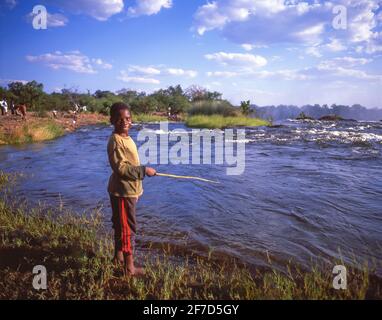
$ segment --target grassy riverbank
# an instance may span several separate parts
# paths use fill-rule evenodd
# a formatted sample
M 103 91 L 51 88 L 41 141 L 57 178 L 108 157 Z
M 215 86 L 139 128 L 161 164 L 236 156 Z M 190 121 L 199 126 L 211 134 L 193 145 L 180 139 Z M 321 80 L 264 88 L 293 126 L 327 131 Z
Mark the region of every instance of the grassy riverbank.
M 22 144 L 36 142 L 51 140 L 61 136 L 66 132 L 63 127 L 53 121 L 49 120 L 45 120 L 39 123 L 32 123 L 30 124 L 26 123 L 22 125 L 11 127 L 7 130 L 0 132 L 0 144 Z
M 146 123 L 155 122 L 168 121 L 168 118 L 163 116 L 154 115 L 150 114 L 133 114 L 133 121 L 136 123 Z
M 101 124 L 110 126 L 109 117 L 98 113 L 82 113 L 77 116 L 76 123 L 73 123 L 73 116 L 68 114 L 60 115 L 56 118 L 55 118 L 47 113 L 43 116 L 30 112 L 28 115 L 28 121 L 22 121 L 20 117 L 9 115 L 5 117 L 0 117 L 0 145 L 15 144 L 21 144 L 45 141 L 51 140 L 62 136 L 68 132 L 72 132 L 81 127 L 91 125 Z M 167 117 L 165 117 L 149 114 L 133 114 L 133 121 L 137 123 L 145 123 L 167 121 Z
M 86 113 L 78 115 L 76 122 L 74 124 L 72 116 L 67 115 L 56 118 L 46 116 L 42 117 L 31 112 L 28 116 L 28 121 L 23 121 L 17 116 L 0 117 L 0 145 L 14 144 L 21 144 L 45 141 L 57 138 L 68 132 L 72 132 L 83 126 L 99 124 L 109 125 L 109 117 L 98 113 Z M 265 126 L 270 124 L 267 121 L 260 119 L 238 116 L 226 117 L 218 115 L 196 115 L 187 117 L 185 123 L 189 127 L 214 129 L 230 127 L 247 126 Z M 133 121 L 136 123 L 150 123 L 164 121 L 168 121 L 167 117 L 149 114 L 133 114 Z
M 13 115 L 4 116 L 0 117 L 0 145 L 13 144 L 21 144 L 45 141 L 51 140 L 62 136 L 68 132 L 72 132 L 81 127 L 89 125 L 102 124 L 108 124 L 108 117 L 100 114 L 88 113 L 79 114 L 75 123 L 73 121 L 73 116 L 67 114 L 61 115 L 57 118 L 46 115 L 42 116 L 36 113 L 29 112 L 27 121 L 22 121 L 20 117 Z
M 306 299 L 352 299 L 381 298 L 381 281 L 370 275 L 368 268 L 348 269 L 348 290 L 333 290 L 332 285 L 332 274 L 330 268 L 324 269 L 313 268 L 308 273 L 295 268 L 285 274 L 270 269 L 266 271 L 251 269 L 233 260 L 217 260 L 212 254 L 205 258 L 193 256 L 178 256 L 169 249 L 146 249 L 145 256 L 138 259 L 138 263 L 143 264 L 146 269 L 146 275 L 141 278 L 127 278 L 110 261 L 112 254 L 112 243 L 110 234 L 104 229 L 104 218 L 100 211 L 86 217 L 67 212 L 64 208 L 59 208 L 55 211 L 42 206 L 31 209 L 14 203 L 6 195 L 6 189 L 11 190 L 16 178 L 12 175 L 0 173 L 0 183 L 3 195 L 0 199 L 0 226 L 2 235 L 0 241 L 0 299 Z M 48 269 L 48 290 L 37 291 L 32 288 L 33 266 L 42 264 Z
M 215 129 L 220 129 L 230 127 L 234 127 L 245 126 L 249 127 L 264 126 L 268 126 L 270 123 L 267 121 L 262 119 L 245 117 L 243 116 L 230 116 L 226 117 L 218 115 L 194 115 L 196 116 L 191 116 L 186 119 L 186 125 L 190 127 L 200 128 Z

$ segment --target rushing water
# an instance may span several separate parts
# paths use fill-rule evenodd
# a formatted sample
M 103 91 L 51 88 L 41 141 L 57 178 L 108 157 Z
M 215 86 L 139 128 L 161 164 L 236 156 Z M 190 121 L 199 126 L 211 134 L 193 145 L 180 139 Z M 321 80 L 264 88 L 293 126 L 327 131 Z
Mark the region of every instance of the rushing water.
M 138 203 L 139 243 L 168 243 L 181 251 L 194 250 L 203 254 L 211 248 L 220 253 L 237 257 L 250 264 L 261 266 L 267 265 L 269 255 L 276 266 L 283 267 L 289 259 L 307 267 L 314 256 L 331 262 L 342 255 L 345 260 L 376 261 L 381 262 L 382 255 L 382 122 L 306 122 L 286 121 L 281 127 L 269 128 L 246 128 L 246 140 L 235 141 L 246 145 L 246 172 L 239 176 L 226 176 L 226 167 L 219 165 L 159 165 L 157 170 L 178 174 L 199 176 L 220 181 L 220 184 L 155 177 L 144 180 L 145 193 Z M 21 180 L 13 194 L 33 202 L 43 201 L 53 205 L 63 204 L 79 211 L 102 206 L 109 224 L 110 209 L 106 186 L 110 172 L 105 149 L 112 127 L 87 127 L 54 141 L 18 147 L 0 147 L 0 169 L 24 173 L 26 178 Z M 159 130 L 159 124 L 143 125 L 158 135 L 168 134 Z M 183 129 L 191 131 L 182 124 L 170 124 L 170 130 Z M 134 140 L 141 127 L 137 126 L 130 132 Z

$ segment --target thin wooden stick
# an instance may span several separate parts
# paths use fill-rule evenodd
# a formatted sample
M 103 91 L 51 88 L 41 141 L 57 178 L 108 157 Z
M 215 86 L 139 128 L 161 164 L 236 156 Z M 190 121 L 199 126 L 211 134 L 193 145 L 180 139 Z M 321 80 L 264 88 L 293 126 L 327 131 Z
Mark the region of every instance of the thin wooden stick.
M 198 177 L 190 176 L 182 176 L 170 174 L 160 173 L 156 173 L 157 176 L 167 177 L 179 179 L 190 179 L 202 181 L 206 182 L 215 183 L 219 183 L 221 182 L 215 181 L 214 181 Z

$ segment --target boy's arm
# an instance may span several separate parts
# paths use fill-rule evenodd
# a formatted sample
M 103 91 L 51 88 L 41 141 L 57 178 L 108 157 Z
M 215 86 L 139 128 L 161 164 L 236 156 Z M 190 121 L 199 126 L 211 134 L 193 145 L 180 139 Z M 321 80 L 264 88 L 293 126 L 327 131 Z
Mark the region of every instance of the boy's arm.
M 123 154 L 121 150 L 114 141 L 109 144 L 108 148 L 108 152 L 109 160 L 112 170 L 121 177 L 130 180 L 134 181 L 139 180 L 143 180 L 146 175 L 146 166 L 133 166 L 128 163 L 124 158 L 122 154 Z

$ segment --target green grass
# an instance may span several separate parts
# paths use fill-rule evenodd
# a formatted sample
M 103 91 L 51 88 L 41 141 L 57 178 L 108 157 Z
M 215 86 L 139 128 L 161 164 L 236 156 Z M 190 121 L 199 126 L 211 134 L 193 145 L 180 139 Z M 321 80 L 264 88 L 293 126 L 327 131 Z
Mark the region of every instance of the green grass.
M 48 140 L 52 140 L 63 135 L 64 135 L 65 131 L 62 127 L 51 120 L 45 120 L 40 123 L 24 124 L 23 126 L 13 127 L 10 131 L 1 133 L 0 138 L 1 144 L 22 144 L 35 142 L 39 142 Z
M 261 126 L 265 126 L 269 125 L 269 122 L 265 120 L 256 118 L 250 118 L 242 116 L 232 117 L 225 117 L 218 115 L 205 116 L 203 115 L 198 115 L 194 116 L 191 116 L 186 119 L 186 125 L 190 127 L 201 128 L 216 129 L 220 129 L 230 127 L 244 126 L 251 127 Z
M 168 118 L 166 117 L 148 114 L 133 114 L 132 117 L 134 123 L 146 123 L 155 122 L 168 121 Z M 111 125 L 110 124 L 109 118 L 108 120 L 104 120 L 99 122 L 99 124 Z
M 137 123 L 146 123 L 153 122 L 168 121 L 168 119 L 169 118 L 160 116 L 148 114 L 133 114 L 133 121 Z
M 68 212 L 63 208 L 59 208 L 55 211 L 43 206 L 31 209 L 12 202 L 6 194 L 6 189 L 12 187 L 16 177 L 0 173 L 0 185 L 4 194 L 0 200 L 0 299 L 350 299 L 381 298 L 381 281 L 370 275 L 370 270 L 365 266 L 356 270 L 349 267 L 348 282 L 348 290 L 333 290 L 331 268 L 313 268 L 308 272 L 291 266 L 285 274 L 271 269 L 262 270 L 250 268 L 232 259 L 218 260 L 211 251 L 206 257 L 191 255 L 178 255 L 168 246 L 156 247 L 146 246 L 145 253 L 137 262 L 144 265 L 147 274 L 141 278 L 126 278 L 119 267 L 114 266 L 111 262 L 113 248 L 111 235 L 104 228 L 104 217 L 100 211 L 95 211 L 91 216 L 83 216 Z M 48 290 L 37 291 L 32 288 L 33 266 L 42 264 L 48 269 Z

